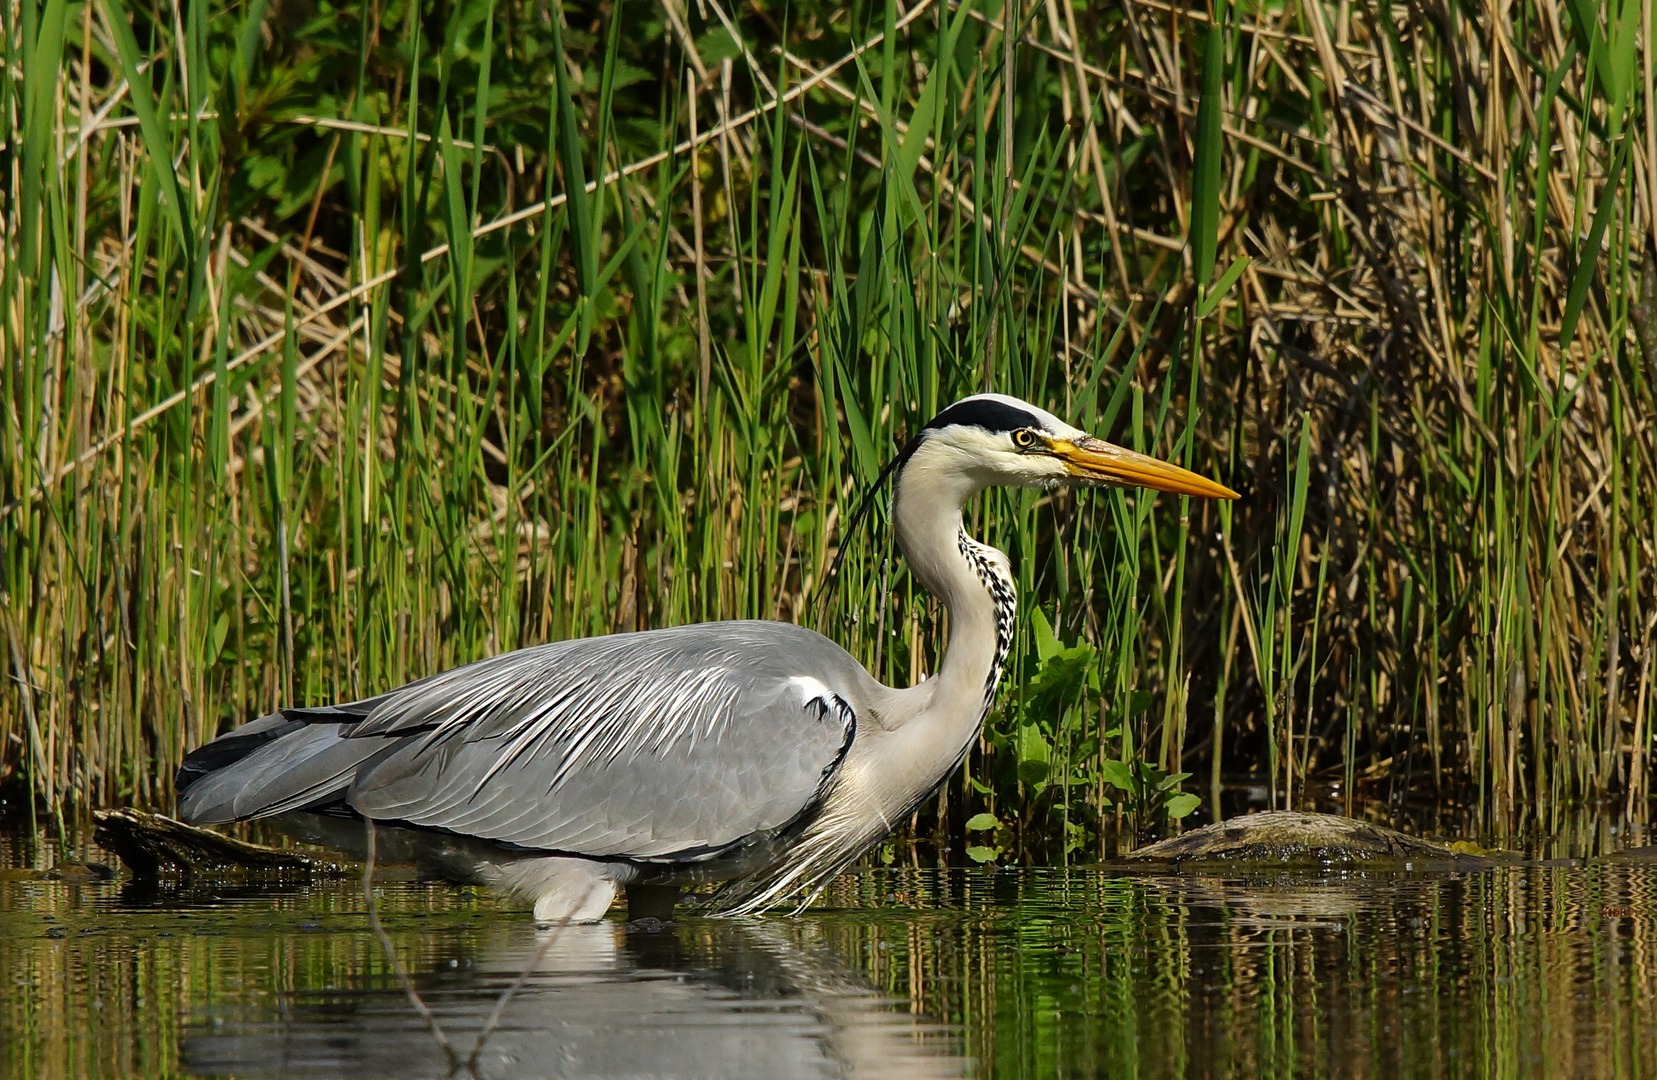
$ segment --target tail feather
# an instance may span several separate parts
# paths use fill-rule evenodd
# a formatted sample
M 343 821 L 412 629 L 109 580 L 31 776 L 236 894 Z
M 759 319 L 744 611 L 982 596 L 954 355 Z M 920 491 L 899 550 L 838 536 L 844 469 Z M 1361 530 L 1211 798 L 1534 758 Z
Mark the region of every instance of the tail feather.
M 385 739 L 347 740 L 342 732 L 359 718 L 351 717 L 347 723 L 327 723 L 277 713 L 252 722 L 187 755 L 178 775 L 178 812 L 183 821 L 195 824 L 219 824 L 299 810 L 318 810 L 343 801 L 344 794 L 363 762 L 387 748 Z
M 186 755 L 176 776 L 175 787 L 180 796 L 203 779 L 233 765 L 269 742 L 279 739 L 304 726 L 304 722 L 278 712 L 258 718 L 200 747 Z

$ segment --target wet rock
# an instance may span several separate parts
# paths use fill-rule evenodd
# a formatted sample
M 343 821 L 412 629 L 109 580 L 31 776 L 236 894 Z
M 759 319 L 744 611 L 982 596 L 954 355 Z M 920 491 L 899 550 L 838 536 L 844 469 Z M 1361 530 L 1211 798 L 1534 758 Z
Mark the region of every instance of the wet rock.
M 101 863 L 94 862 L 66 861 L 46 869 L 24 868 L 0 869 L 0 882 L 15 881 L 72 884 L 94 884 L 113 880 L 116 876 L 115 870 Z
M 1616 852 L 1606 857 L 1605 861 L 1613 863 L 1623 863 L 1646 864 L 1657 863 L 1657 845 L 1649 845 L 1626 848 Z
M 1375 824 L 1334 815 L 1273 810 L 1231 819 L 1172 837 L 1125 855 L 1125 862 L 1148 864 L 1254 864 L 1302 866 L 1336 863 L 1426 864 L 1473 868 L 1491 864 L 1482 849 L 1470 844 L 1445 845 L 1413 837 Z
M 116 875 L 113 869 L 101 863 L 93 862 L 67 862 L 58 865 L 42 875 L 45 880 L 72 883 L 87 883 L 112 880 Z

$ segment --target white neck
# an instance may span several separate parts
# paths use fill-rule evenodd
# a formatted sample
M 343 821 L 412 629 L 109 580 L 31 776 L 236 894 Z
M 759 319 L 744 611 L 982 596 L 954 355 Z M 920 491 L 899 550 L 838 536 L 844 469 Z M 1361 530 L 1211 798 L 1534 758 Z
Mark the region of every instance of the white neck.
M 928 729 L 924 740 L 931 746 L 948 749 L 951 765 L 976 734 L 989 705 L 1011 639 L 1016 604 L 1009 564 L 1005 555 L 966 536 L 962 515 L 965 504 L 985 486 L 982 478 L 966 475 L 951 462 L 948 450 L 930 441 L 922 444 L 900 471 L 895 484 L 893 513 L 897 540 L 917 580 L 943 603 L 949 614 L 949 642 L 937 674 L 920 685 L 897 693 L 913 699 L 903 726 Z
M 885 689 L 878 697 L 879 711 L 859 719 L 858 732 L 824 808 L 782 862 L 755 885 L 734 911 L 755 911 L 804 883 L 816 887 L 900 823 L 948 778 L 978 734 L 1011 640 L 1014 617 L 1013 582 L 1006 556 L 965 536 L 961 511 L 970 498 L 998 478 L 971 470 L 971 459 L 934 435 L 923 442 L 899 471 L 893 496 L 896 537 L 915 576 L 949 611 L 949 646 L 936 675 L 908 689 Z

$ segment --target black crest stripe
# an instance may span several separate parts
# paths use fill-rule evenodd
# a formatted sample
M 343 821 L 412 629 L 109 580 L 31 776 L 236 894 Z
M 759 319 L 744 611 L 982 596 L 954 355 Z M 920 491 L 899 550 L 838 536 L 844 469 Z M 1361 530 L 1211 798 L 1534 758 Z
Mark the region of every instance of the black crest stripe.
M 995 399 L 968 399 L 956 403 L 940 413 L 927 425 L 927 429 L 935 429 L 954 425 L 977 426 L 994 433 L 1008 432 L 1022 428 L 1042 428 L 1042 423 L 1037 416 L 1025 409 Z

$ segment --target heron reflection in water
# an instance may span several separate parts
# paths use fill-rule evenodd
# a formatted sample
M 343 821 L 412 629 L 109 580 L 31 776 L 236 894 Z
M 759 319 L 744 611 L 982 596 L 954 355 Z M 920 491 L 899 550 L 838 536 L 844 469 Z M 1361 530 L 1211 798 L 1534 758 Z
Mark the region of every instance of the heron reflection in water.
M 500 993 L 523 973 L 527 960 L 547 946 L 465 1074 L 499 1080 L 522 1077 L 763 1077 L 927 1080 L 964 1075 L 958 1033 L 917 1019 L 831 955 L 811 925 L 701 920 L 659 932 L 628 931 L 614 923 L 537 929 L 517 923 L 504 942 L 478 952 L 454 948 L 446 935 L 432 937 L 425 972 L 414 976 L 420 992 L 447 1034 L 464 1053 L 488 1022 Z M 331 988 L 305 985 L 300 964 L 300 985 L 284 997 L 278 1014 L 260 998 L 186 1034 L 180 1049 L 185 1068 L 196 1074 L 335 1078 L 438 1077 L 458 1074 L 421 1031 L 396 984 Z
M 238 728 L 186 756 L 178 777 L 180 814 L 191 823 L 207 824 L 303 813 L 317 835 L 346 847 L 363 834 L 361 818 L 382 824 L 381 850 L 455 879 L 492 885 L 530 899 L 537 920 L 597 920 L 625 888 L 631 917 L 669 917 L 682 887 L 726 881 L 714 904 L 720 912 L 749 913 L 817 889 L 879 841 L 938 789 L 964 758 L 981 728 L 1011 643 L 1017 602 L 1007 556 L 967 535 L 962 509 L 986 487 L 1133 486 L 1199 497 L 1236 498 L 1230 489 L 1182 468 L 1102 441 L 1019 399 L 986 393 L 959 401 L 930 421 L 889 467 L 895 536 L 916 579 L 942 602 L 949 615 L 949 645 L 937 673 L 911 688 L 887 688 L 834 641 L 798 625 L 761 621 L 718 622 L 552 643 L 484 659 L 359 702 L 282 710 Z

